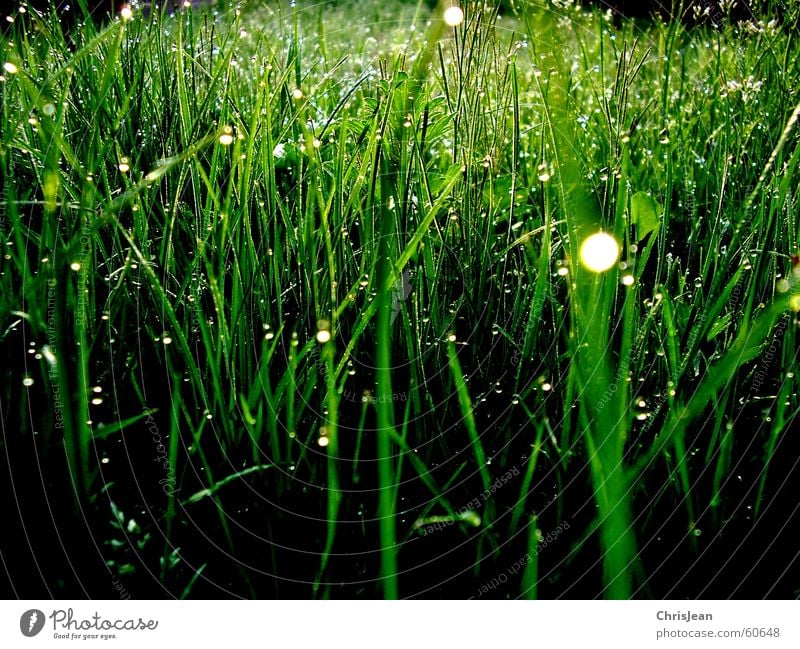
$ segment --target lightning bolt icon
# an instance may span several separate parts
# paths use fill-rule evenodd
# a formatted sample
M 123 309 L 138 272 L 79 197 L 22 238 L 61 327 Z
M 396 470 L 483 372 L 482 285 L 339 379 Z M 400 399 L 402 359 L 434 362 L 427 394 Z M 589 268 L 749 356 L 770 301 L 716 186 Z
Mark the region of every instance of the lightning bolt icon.
M 29 621 L 29 632 L 33 629 L 38 619 L 38 615 L 35 611 L 31 613 Z

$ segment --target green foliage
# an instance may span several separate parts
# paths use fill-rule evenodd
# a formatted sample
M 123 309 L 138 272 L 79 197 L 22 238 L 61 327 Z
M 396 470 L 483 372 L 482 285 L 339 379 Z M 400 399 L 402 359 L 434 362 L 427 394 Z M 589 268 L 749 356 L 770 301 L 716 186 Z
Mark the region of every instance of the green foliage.
M 175 546 L 190 539 L 193 511 L 212 503 L 214 529 L 233 556 L 245 536 L 228 518 L 240 489 L 253 490 L 273 503 L 308 501 L 306 484 L 321 490 L 314 514 L 322 522 L 309 539 L 319 557 L 307 578 L 309 596 L 336 596 L 336 561 L 356 534 L 380 555 L 379 589 L 361 594 L 395 597 L 413 593 L 403 581 L 404 543 L 425 520 L 464 521 L 458 505 L 484 493 L 479 517 L 460 527 L 480 581 L 495 571 L 505 539 L 532 555 L 512 592 L 536 598 L 548 556 L 537 556 L 538 524 L 570 516 L 563 493 L 545 508 L 536 493 L 576 480 L 598 507 L 569 551 L 592 553 L 595 534 L 603 551 L 603 587 L 609 597 L 639 594 L 637 498 L 680 503 L 687 513 L 676 535 L 693 543 L 698 511 L 709 507 L 723 517 L 725 485 L 737 439 L 753 432 L 735 418 L 742 405 L 769 400 L 757 441 L 764 454 L 756 507 L 772 485 L 765 469 L 798 410 L 794 349 L 798 274 L 790 259 L 798 251 L 797 113 L 800 55 L 794 34 L 764 21 L 711 34 L 665 24 L 613 27 L 602 15 L 566 2 L 557 13 L 534 1 L 515 17 L 469 3 L 465 23 L 452 29 L 420 7 L 375 2 L 322 7 L 254 6 L 244 11 L 186 12 L 85 27 L 68 43 L 54 17 L 19 19 L 0 46 L 6 69 L 1 87 L 0 175 L 3 179 L 0 344 L 17 352 L 22 330 L 38 351 L 27 387 L 16 374 L 3 387 L 2 402 L 34 403 L 56 393 L 60 405 L 34 409 L 34 424 L 13 411 L 7 426 L 42 430 L 48 454 L 66 458 L 79 503 L 93 500 L 105 485 L 98 458 L 127 430 L 142 433 L 142 411 L 158 413 L 177 487 L 163 501 L 161 578 L 187 597 L 213 566 L 182 576 Z M 579 264 L 580 242 L 599 229 L 613 234 L 622 248 L 621 263 L 598 275 Z M 694 486 L 707 461 L 714 463 L 714 484 L 706 494 Z M 497 476 L 519 465 L 520 482 L 497 494 Z M 262 594 L 240 566 L 237 587 L 248 595 Z M 367 531 L 359 490 L 366 480 L 371 527 Z M 782 350 L 764 370 L 762 356 L 770 342 Z M 270 509 L 268 535 L 289 519 Z M 279 561 L 265 555 L 260 568 L 271 575 Z M 425 502 L 406 512 L 402 493 Z

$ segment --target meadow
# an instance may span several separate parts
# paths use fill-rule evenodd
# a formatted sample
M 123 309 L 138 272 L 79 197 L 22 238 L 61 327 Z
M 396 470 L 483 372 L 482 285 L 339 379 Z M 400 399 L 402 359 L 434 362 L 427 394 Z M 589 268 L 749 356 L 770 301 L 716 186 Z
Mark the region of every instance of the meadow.
M 0 542 L 9 595 L 22 597 L 497 598 L 657 598 L 798 597 L 798 385 L 800 93 L 800 2 L 758 2 L 753 20 L 690 28 L 678 21 L 630 21 L 566 0 L 436 6 L 344 0 L 332 4 L 243 2 L 160 12 L 129 6 L 111 21 L 63 31 L 57 15 L 18 11 L 0 44 L 0 216 L 0 402 L 3 510 L 9 534 Z

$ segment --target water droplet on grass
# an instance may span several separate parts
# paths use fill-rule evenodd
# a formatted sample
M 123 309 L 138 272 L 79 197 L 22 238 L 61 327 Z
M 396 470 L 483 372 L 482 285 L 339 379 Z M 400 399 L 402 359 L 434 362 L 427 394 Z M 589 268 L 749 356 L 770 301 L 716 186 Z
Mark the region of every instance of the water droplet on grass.
M 443 15 L 444 20 L 447 25 L 451 27 L 455 27 L 461 24 L 464 19 L 464 14 L 462 9 L 458 6 L 451 6 L 446 9 Z
M 331 338 L 330 325 L 329 321 L 325 320 L 320 320 L 318 323 L 318 330 L 316 334 L 316 339 L 320 344 L 324 344 L 328 342 Z
M 615 238 L 609 234 L 604 232 L 598 232 L 586 238 L 581 244 L 579 253 L 581 261 L 588 270 L 595 272 L 603 272 L 612 268 L 619 258 L 620 248 Z
M 537 167 L 538 177 L 539 181 L 543 183 L 548 182 L 551 178 L 551 173 L 547 163 L 543 162 Z
M 231 144 L 234 140 L 233 133 L 233 128 L 227 124 L 223 129 L 222 133 L 219 137 L 219 141 L 223 146 L 227 146 Z

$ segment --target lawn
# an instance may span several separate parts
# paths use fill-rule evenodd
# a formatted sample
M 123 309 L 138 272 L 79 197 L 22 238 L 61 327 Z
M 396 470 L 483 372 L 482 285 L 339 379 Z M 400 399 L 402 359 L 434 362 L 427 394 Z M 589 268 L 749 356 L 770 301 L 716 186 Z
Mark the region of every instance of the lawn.
M 659 598 L 798 597 L 800 581 L 796 542 L 800 406 L 798 387 L 800 87 L 799 2 L 758 3 L 753 20 L 695 27 L 656 19 L 633 22 L 565 0 L 437 6 L 345 0 L 330 4 L 259 2 L 181 8 L 173 13 L 126 8 L 112 20 L 62 29 L 57 16 L 18 11 L 0 42 L 0 246 L 0 401 L 3 513 L 10 533 L 0 542 L 8 595 L 24 597 L 491 598 Z

